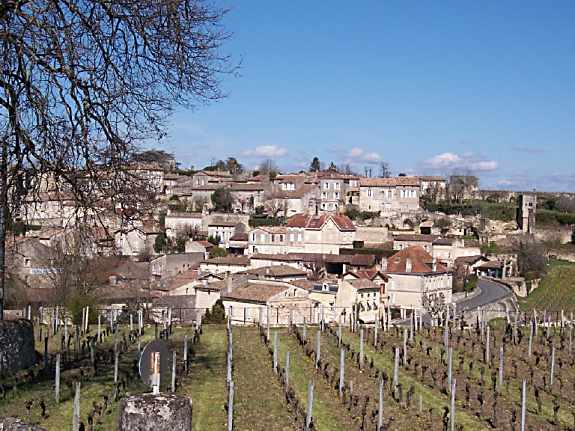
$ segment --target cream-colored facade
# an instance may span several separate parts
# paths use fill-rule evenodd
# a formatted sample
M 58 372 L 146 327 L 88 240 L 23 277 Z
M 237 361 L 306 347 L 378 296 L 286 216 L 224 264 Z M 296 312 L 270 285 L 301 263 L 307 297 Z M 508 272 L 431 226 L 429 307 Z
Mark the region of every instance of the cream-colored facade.
M 421 194 L 421 190 L 419 180 L 415 177 L 399 177 L 395 178 L 364 178 L 360 180 L 359 191 L 359 206 L 361 211 L 376 212 L 380 212 L 386 214 L 397 212 L 401 212 L 416 211 L 420 209 L 419 201 Z
M 430 273 L 426 274 L 414 273 L 399 273 L 389 274 L 390 281 L 386 284 L 386 302 L 390 307 L 403 309 L 420 310 L 423 308 L 423 299 L 424 293 L 432 300 L 439 299 L 444 303 L 448 304 L 452 302 L 452 273 L 444 272 L 446 273 Z

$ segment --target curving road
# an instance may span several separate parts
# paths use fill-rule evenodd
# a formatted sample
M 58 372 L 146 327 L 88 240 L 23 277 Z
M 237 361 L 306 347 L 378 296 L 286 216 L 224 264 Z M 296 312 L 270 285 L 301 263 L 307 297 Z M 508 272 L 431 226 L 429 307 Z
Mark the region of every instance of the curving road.
M 471 310 L 493 303 L 497 302 L 500 300 L 513 295 L 510 289 L 504 285 L 487 279 L 479 279 L 477 286 L 477 290 L 478 288 L 480 293 L 468 299 L 464 299 L 457 303 L 456 309 L 458 313 L 461 312 Z

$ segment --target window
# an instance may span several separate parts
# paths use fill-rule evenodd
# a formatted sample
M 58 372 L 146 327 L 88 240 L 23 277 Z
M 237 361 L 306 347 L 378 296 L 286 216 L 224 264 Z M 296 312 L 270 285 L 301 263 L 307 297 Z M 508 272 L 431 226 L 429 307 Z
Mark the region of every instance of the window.
M 281 233 L 279 236 L 279 241 L 282 242 L 284 241 L 284 237 Z
M 325 190 L 329 189 L 329 183 L 325 182 L 324 185 L 324 189 L 327 189 Z
M 335 192 L 335 198 L 338 199 L 339 199 L 340 195 L 340 193 L 339 192 Z
M 338 182 L 336 183 L 335 184 L 335 189 L 338 190 L 340 189 L 340 183 Z
M 369 188 L 367 190 L 367 195 L 368 197 L 372 197 L 372 190 L 373 189 Z

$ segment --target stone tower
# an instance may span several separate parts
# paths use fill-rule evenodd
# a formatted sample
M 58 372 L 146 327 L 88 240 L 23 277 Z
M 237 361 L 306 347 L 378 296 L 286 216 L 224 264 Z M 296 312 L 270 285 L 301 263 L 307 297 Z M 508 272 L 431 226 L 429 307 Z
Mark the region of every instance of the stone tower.
M 537 197 L 535 193 L 523 194 L 519 195 L 518 201 L 517 218 L 517 222 L 518 226 L 524 233 L 531 234 L 534 232 L 535 226 L 535 220 L 537 201 Z

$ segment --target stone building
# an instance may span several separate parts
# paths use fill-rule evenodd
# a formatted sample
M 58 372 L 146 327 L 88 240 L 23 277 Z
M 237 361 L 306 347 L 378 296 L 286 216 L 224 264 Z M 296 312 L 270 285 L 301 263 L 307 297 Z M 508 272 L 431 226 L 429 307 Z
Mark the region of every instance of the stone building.
M 395 177 L 393 178 L 361 178 L 359 182 L 359 207 L 361 211 L 375 212 L 379 212 L 383 215 L 400 212 L 416 211 L 420 209 L 420 199 L 421 191 L 419 178 L 415 177 Z
M 390 280 L 386 287 L 386 300 L 391 308 L 399 309 L 404 317 L 407 310 L 420 310 L 424 308 L 424 296 L 432 300 L 447 304 L 452 303 L 452 288 L 453 280 L 452 273 L 443 265 L 439 263 L 427 252 L 421 247 L 416 246 L 403 249 L 388 259 L 386 275 L 387 274 Z
M 523 231 L 523 233 L 532 234 L 534 233 L 535 227 L 537 200 L 537 195 L 534 193 L 526 193 L 519 195 L 518 200 L 517 218 L 517 222 L 519 229 Z

